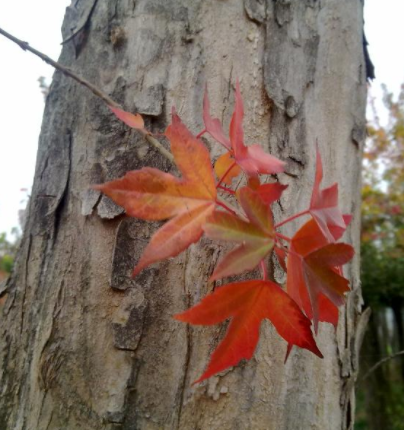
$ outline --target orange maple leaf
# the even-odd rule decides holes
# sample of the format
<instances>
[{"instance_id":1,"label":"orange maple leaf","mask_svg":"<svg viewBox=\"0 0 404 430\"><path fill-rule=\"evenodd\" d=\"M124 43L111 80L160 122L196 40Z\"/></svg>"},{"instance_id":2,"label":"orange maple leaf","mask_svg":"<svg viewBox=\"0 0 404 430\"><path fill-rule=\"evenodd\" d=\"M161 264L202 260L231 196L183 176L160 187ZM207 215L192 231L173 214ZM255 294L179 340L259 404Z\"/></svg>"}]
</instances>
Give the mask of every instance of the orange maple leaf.
<instances>
[{"instance_id":1,"label":"orange maple leaf","mask_svg":"<svg viewBox=\"0 0 404 430\"><path fill-rule=\"evenodd\" d=\"M170 142L171 148L176 164L182 175L181 179L154 168L147 167L137 171L128 172L124 177L95 187L107 195L119 205L125 208L127 215L147 220L159 220L172 219L158 230L151 239L133 273L134 277L148 265L166 258L176 256L191 244L199 240L203 232L202 227L206 219L214 210L217 195L214 176L208 151L199 139L195 138L181 121L178 115L173 111L172 123L167 129L165 133Z\"/></svg>"},{"instance_id":2,"label":"orange maple leaf","mask_svg":"<svg viewBox=\"0 0 404 430\"><path fill-rule=\"evenodd\" d=\"M217 178L227 185L231 185L232 179L237 177L241 172L240 167L236 164L234 159L232 156L231 152L227 152L223 154L216 160L214 168Z\"/></svg>"}]
</instances>

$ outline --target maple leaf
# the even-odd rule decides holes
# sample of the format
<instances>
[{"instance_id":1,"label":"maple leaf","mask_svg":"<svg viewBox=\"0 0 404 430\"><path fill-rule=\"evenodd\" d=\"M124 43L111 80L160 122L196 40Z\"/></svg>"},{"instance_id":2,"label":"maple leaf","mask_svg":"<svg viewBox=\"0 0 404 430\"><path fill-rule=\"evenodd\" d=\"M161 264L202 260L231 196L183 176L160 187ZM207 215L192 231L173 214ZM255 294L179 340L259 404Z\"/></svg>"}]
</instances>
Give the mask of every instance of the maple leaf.
<instances>
[{"instance_id":1,"label":"maple leaf","mask_svg":"<svg viewBox=\"0 0 404 430\"><path fill-rule=\"evenodd\" d=\"M286 263L287 254L285 250L281 248L277 247L274 248L274 249L280 265L285 272L287 272L287 268Z\"/></svg>"},{"instance_id":2,"label":"maple leaf","mask_svg":"<svg viewBox=\"0 0 404 430\"><path fill-rule=\"evenodd\" d=\"M176 164L182 175L181 179L157 169L147 167L137 171L128 172L124 177L95 187L107 195L116 203L125 208L127 215L147 220L160 220L171 219L158 230L152 237L134 271L133 277L148 265L166 258L176 256L191 244L199 240L203 232L202 227L207 217L213 212L217 195L213 171L211 165L209 153L201 141L194 137L181 121L177 114L173 112L172 123L167 129L165 133L170 142L171 148Z\"/></svg>"},{"instance_id":3,"label":"maple leaf","mask_svg":"<svg viewBox=\"0 0 404 430\"><path fill-rule=\"evenodd\" d=\"M214 167L215 172L219 180L227 185L231 185L233 178L236 178L241 173L241 169L236 163L230 152L225 152L227 153L221 155L217 160Z\"/></svg>"},{"instance_id":4,"label":"maple leaf","mask_svg":"<svg viewBox=\"0 0 404 430\"><path fill-rule=\"evenodd\" d=\"M203 104L203 119L205 126L205 131L209 133L215 140L223 145L226 149L231 150L231 144L229 140L225 135L223 131L222 126L219 119L210 117L210 104L208 96L207 86L206 84L205 89Z\"/></svg>"},{"instance_id":5,"label":"maple leaf","mask_svg":"<svg viewBox=\"0 0 404 430\"><path fill-rule=\"evenodd\" d=\"M116 116L119 119L127 125L132 128L143 130L144 128L144 121L141 115L139 114L133 114L112 106L108 106L111 110Z\"/></svg>"},{"instance_id":6,"label":"maple leaf","mask_svg":"<svg viewBox=\"0 0 404 430\"><path fill-rule=\"evenodd\" d=\"M207 90L205 88L203 119L204 117L205 131L209 134L229 151L236 162L247 175L256 177L258 173L265 174L270 174L283 172L285 163L273 156L265 152L259 144L254 144L247 147L244 143L244 134L242 124L244 113L243 103L241 95L239 82L237 81L236 85L235 100L235 106L230 125L230 141L225 136L219 120L211 117L209 111L210 107Z\"/></svg>"},{"instance_id":7,"label":"maple leaf","mask_svg":"<svg viewBox=\"0 0 404 430\"><path fill-rule=\"evenodd\" d=\"M309 220L296 233L291 240L287 264L288 275L287 280L287 291L309 318L313 320L315 329L317 332L318 321L328 322L336 326L338 322L338 307L344 303L344 293L349 291L348 280L342 276L341 266L353 258L354 250L350 245L343 243L329 243L315 220ZM330 226L330 231L333 236L333 240L337 240L341 235L341 230ZM345 216L344 221L345 229L350 220L350 216Z\"/></svg>"},{"instance_id":8,"label":"maple leaf","mask_svg":"<svg viewBox=\"0 0 404 430\"><path fill-rule=\"evenodd\" d=\"M256 190L265 204L270 205L279 200L283 192L288 186L289 185L284 185L278 182L274 183L271 183L260 185Z\"/></svg>"},{"instance_id":9,"label":"maple leaf","mask_svg":"<svg viewBox=\"0 0 404 430\"><path fill-rule=\"evenodd\" d=\"M235 215L219 211L215 211L207 220L203 228L208 237L215 239L233 242L240 243L239 247L229 253L220 261L211 277L212 280L231 275L239 274L247 270L250 270L257 266L262 259L271 251L274 245L274 233L271 209L263 202L258 193L246 187L239 190L238 195L241 206L246 214L248 221L244 221Z\"/></svg>"},{"instance_id":10,"label":"maple leaf","mask_svg":"<svg viewBox=\"0 0 404 430\"><path fill-rule=\"evenodd\" d=\"M214 352L207 368L201 377L193 383L197 383L217 373L237 364L242 359L250 360L254 353L259 337L260 326L263 319L270 320L278 332L289 344L294 345L307 349L322 358L322 355L316 344L311 331L311 322L302 312L294 301L276 284L270 281L255 280L228 284L219 288L213 293L204 298L201 303L184 312L174 316L177 320L198 325L212 325L217 324L227 319L232 318L225 337Z\"/></svg>"},{"instance_id":11,"label":"maple leaf","mask_svg":"<svg viewBox=\"0 0 404 430\"><path fill-rule=\"evenodd\" d=\"M335 241L330 231L331 227L345 231L345 223L341 212L338 206L338 184L336 183L327 188L320 190L320 186L323 176L323 170L321 156L317 145L316 152L316 169L315 178L309 211L310 213L329 242Z\"/></svg>"}]
</instances>

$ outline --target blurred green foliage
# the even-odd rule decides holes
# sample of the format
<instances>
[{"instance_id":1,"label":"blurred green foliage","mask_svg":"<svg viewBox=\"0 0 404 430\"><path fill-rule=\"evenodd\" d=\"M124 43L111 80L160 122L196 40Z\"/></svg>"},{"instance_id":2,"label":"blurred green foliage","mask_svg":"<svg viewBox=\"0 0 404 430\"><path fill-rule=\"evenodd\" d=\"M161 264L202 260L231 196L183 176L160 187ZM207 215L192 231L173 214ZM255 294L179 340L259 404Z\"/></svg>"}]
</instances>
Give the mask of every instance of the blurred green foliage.
<instances>
[{"instance_id":1,"label":"blurred green foliage","mask_svg":"<svg viewBox=\"0 0 404 430\"><path fill-rule=\"evenodd\" d=\"M362 290L366 306L371 306L373 313L369 325L361 355L362 374L382 358L404 348L403 322L404 298L404 85L397 99L384 87L384 103L388 114L387 123L381 125L374 104L374 100L370 101L373 112L373 118L368 125L368 136L364 152L362 202L361 263ZM356 429L375 429L404 430L404 359L400 357L385 363L366 380L359 383Z\"/></svg>"},{"instance_id":2,"label":"blurred green foliage","mask_svg":"<svg viewBox=\"0 0 404 430\"><path fill-rule=\"evenodd\" d=\"M372 245L375 251L373 254L378 252L384 258L400 258L404 256L404 86L401 91L397 100L384 88L384 103L388 112L388 122L386 126L382 126L375 110L373 120L368 127L368 137L364 153L362 203L362 245Z\"/></svg>"},{"instance_id":3,"label":"blurred green foliage","mask_svg":"<svg viewBox=\"0 0 404 430\"><path fill-rule=\"evenodd\" d=\"M3 274L10 274L12 270L14 264L14 260L19 240L18 230L14 230L14 240L8 241L6 233L0 233L0 273L3 272Z\"/></svg>"},{"instance_id":4,"label":"blurred green foliage","mask_svg":"<svg viewBox=\"0 0 404 430\"><path fill-rule=\"evenodd\" d=\"M404 154L404 85L396 101L384 86L384 104L388 113L388 125L382 126L375 110L372 121L368 126L368 137L364 153L362 203L362 233L361 237L362 267L362 281L365 301L374 308L389 306L398 301L404 304ZM374 100L371 104L374 108Z\"/></svg>"}]
</instances>

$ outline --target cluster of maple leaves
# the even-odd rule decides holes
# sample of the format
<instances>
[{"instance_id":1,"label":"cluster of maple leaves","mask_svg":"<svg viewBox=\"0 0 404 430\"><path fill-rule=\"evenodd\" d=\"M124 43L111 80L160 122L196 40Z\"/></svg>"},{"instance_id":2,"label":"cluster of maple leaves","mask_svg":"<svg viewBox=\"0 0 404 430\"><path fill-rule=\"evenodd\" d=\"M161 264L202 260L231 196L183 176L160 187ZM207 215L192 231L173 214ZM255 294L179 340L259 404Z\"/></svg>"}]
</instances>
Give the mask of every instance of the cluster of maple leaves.
<instances>
[{"instance_id":1,"label":"cluster of maple leaves","mask_svg":"<svg viewBox=\"0 0 404 430\"><path fill-rule=\"evenodd\" d=\"M259 144L245 146L242 123L244 114L240 88L237 82L235 96L235 107L227 138L218 119L211 117L207 90L204 97L203 108L204 130L196 137L188 130L173 109L172 122L165 131L177 167L181 174L180 178L151 167L129 172L124 177L95 187L125 209L128 215L146 220L168 220L153 236L133 272L134 276L151 264L177 255L199 240L203 234L212 239L236 243L236 248L223 257L212 274L211 281L242 273L260 267L263 279L235 282L219 287L194 307L174 316L177 320L198 325L214 325L231 318L226 335L213 354L206 370L196 383L253 356L259 337L260 324L264 318L270 320L278 332L288 343L286 359L294 345L307 349L322 358L311 329L312 321L316 333L319 321L338 325L338 307L344 303L344 295L349 289L348 280L343 277L342 268L353 256L354 250L349 244L337 243L352 218L348 215L343 215L338 207L338 183L320 190L323 173L321 157L317 147L316 172L309 208L275 225L270 205L279 200L286 187L278 182L261 184L260 175L284 172L284 162L264 152ZM268 278L264 260L273 250L287 275L286 290ZM226 149L226 153L218 158L213 170L209 152L200 138L206 132ZM311 215L310 219L290 238L276 231L280 226L302 215ZM147 133L142 117L111 107L116 116L128 125ZM244 173L247 185L234 191L231 187L233 179ZM237 203L237 208L233 207L218 193L228 193Z\"/></svg>"}]
</instances>

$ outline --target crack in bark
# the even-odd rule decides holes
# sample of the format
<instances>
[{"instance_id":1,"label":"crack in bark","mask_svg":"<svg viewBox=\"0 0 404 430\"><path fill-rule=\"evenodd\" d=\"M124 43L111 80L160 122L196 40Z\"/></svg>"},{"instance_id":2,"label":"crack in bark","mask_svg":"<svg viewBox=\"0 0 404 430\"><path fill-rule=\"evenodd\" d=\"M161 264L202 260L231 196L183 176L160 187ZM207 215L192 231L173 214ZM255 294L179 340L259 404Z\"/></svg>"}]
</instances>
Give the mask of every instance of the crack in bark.
<instances>
[{"instance_id":1,"label":"crack in bark","mask_svg":"<svg viewBox=\"0 0 404 430\"><path fill-rule=\"evenodd\" d=\"M300 166L300 167L304 168L305 167L305 163L297 158L293 156L288 156L288 160L289 159Z\"/></svg>"},{"instance_id":2,"label":"crack in bark","mask_svg":"<svg viewBox=\"0 0 404 430\"><path fill-rule=\"evenodd\" d=\"M232 81L232 75L234 66L232 62L229 75L227 91L227 95L223 98L223 107L222 111L221 120L222 126L224 121L224 116L227 109L227 104L229 104L225 102L228 102L230 98L231 89Z\"/></svg>"},{"instance_id":3,"label":"crack in bark","mask_svg":"<svg viewBox=\"0 0 404 430\"><path fill-rule=\"evenodd\" d=\"M67 177L63 186L63 189L59 198L57 202L56 207L54 210L53 231L51 234L52 241L51 246L53 248L57 239L63 211L68 200L68 192L71 174L72 164L72 153L73 147L71 130L67 130L68 138L68 148L67 155L68 153L67 166Z\"/></svg>"},{"instance_id":4,"label":"crack in bark","mask_svg":"<svg viewBox=\"0 0 404 430\"><path fill-rule=\"evenodd\" d=\"M51 421L52 423L53 415L53 411L52 409L48 423L45 429L46 430L48 430L50 427Z\"/></svg>"},{"instance_id":5,"label":"crack in bark","mask_svg":"<svg viewBox=\"0 0 404 430\"><path fill-rule=\"evenodd\" d=\"M91 18L95 9L98 0L93 0L93 3L89 9L89 11L87 15L84 19L82 24L79 24L76 30L69 36L65 39L63 40L61 44L63 45L67 43L72 40L74 44L75 41L73 39L77 36L82 36L78 33L86 32L88 30L91 20ZM80 53L76 51L76 58L78 55ZM81 50L83 46L81 46L80 49ZM76 49L76 44L75 47Z\"/></svg>"},{"instance_id":6,"label":"crack in bark","mask_svg":"<svg viewBox=\"0 0 404 430\"><path fill-rule=\"evenodd\" d=\"M186 348L187 346L183 376L180 388L180 400L178 409L177 424L177 430L180 430L181 417L182 409L185 398L185 393L186 381L189 369L190 362L191 356L192 336L190 324L186 324ZM184 280L184 292L186 295L187 309L191 306L190 292L187 290L186 279L186 273L188 262L189 249L185 252L184 274L183 272Z\"/></svg>"},{"instance_id":7,"label":"crack in bark","mask_svg":"<svg viewBox=\"0 0 404 430\"><path fill-rule=\"evenodd\" d=\"M25 311L26 289L27 291L28 267L31 253L32 237L31 233L28 237L27 255L25 260L24 271L24 281L22 303L21 309L20 328L20 337L23 331L23 330Z\"/></svg>"}]
</instances>

